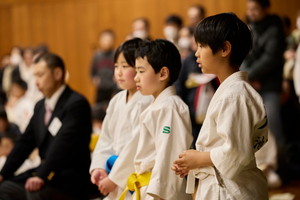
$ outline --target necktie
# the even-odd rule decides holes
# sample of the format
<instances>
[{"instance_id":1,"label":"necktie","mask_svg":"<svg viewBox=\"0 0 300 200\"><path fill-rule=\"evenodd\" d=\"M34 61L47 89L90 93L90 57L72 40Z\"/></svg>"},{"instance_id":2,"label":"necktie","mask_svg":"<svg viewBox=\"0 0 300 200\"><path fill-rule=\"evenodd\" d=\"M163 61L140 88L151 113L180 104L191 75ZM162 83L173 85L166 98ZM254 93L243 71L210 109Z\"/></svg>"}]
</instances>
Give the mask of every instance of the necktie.
<instances>
[{"instance_id":1,"label":"necktie","mask_svg":"<svg viewBox=\"0 0 300 200\"><path fill-rule=\"evenodd\" d=\"M49 105L45 104L45 112L44 121L45 125L48 125L50 119L52 115L52 111Z\"/></svg>"}]
</instances>

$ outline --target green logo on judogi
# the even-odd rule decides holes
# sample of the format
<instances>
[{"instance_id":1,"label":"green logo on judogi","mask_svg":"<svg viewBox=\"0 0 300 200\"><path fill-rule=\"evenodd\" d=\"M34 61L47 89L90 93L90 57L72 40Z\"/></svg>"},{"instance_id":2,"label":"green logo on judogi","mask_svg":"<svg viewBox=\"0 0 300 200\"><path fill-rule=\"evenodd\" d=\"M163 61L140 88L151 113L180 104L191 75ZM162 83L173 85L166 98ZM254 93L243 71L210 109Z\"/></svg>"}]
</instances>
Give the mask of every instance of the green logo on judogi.
<instances>
[{"instance_id":1,"label":"green logo on judogi","mask_svg":"<svg viewBox=\"0 0 300 200\"><path fill-rule=\"evenodd\" d=\"M163 132L161 133L170 134L171 127L167 126L164 126L163 131Z\"/></svg>"}]
</instances>

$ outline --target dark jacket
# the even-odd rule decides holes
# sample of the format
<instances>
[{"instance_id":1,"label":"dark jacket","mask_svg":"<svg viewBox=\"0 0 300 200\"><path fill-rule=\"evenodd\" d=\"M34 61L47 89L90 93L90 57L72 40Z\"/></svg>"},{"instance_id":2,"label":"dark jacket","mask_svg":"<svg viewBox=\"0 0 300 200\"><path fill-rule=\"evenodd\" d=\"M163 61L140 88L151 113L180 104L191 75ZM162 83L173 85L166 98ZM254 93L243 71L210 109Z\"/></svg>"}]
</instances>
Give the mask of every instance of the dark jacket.
<instances>
[{"instance_id":1,"label":"dark jacket","mask_svg":"<svg viewBox=\"0 0 300 200\"><path fill-rule=\"evenodd\" d=\"M89 170L90 162L90 155L89 146L91 130L91 113L89 104L85 98L72 90L67 86L65 90L60 97L56 105L49 123L51 127L51 122L58 119L63 123L54 137L49 131L49 126L44 125L45 103L45 99L40 100L35 106L34 113L24 133L16 143L3 168L0 174L6 179L10 179L16 181L25 182L28 177L37 176L45 180L46 185L50 185L82 199L84 199L85 194L90 186ZM14 177L13 174L29 155L36 146L39 150L39 154L42 161L40 165L36 168Z\"/></svg>"},{"instance_id":2,"label":"dark jacket","mask_svg":"<svg viewBox=\"0 0 300 200\"><path fill-rule=\"evenodd\" d=\"M249 72L249 81L258 81L261 87L260 92L273 91L280 92L281 89L282 73L284 61L283 55L285 48L285 38L284 34L283 27L281 20L278 16L274 15L270 15L261 21L251 24L252 31L253 37L253 48L252 50L243 63L241 69Z\"/></svg>"}]
</instances>

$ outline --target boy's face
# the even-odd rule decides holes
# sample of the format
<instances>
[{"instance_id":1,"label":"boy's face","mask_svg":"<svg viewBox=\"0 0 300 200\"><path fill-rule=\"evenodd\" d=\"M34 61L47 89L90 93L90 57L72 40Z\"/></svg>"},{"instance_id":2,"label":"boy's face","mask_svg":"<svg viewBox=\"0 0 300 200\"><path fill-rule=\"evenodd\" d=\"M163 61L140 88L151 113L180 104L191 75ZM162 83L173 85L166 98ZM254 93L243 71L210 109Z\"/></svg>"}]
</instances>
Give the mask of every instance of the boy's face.
<instances>
[{"instance_id":1,"label":"boy's face","mask_svg":"<svg viewBox=\"0 0 300 200\"><path fill-rule=\"evenodd\" d=\"M195 54L199 68L201 68L203 73L210 74L218 74L218 71L220 67L222 61L221 60L222 56L221 55L221 50L220 50L214 54L213 53L211 48L207 45L204 46L199 43L198 44L197 50Z\"/></svg>"},{"instance_id":2,"label":"boy's face","mask_svg":"<svg viewBox=\"0 0 300 200\"><path fill-rule=\"evenodd\" d=\"M115 64L115 68L114 73L115 79L117 82L117 83L121 89L132 90L136 90L136 86L135 83L134 78L136 74L135 68L131 66L127 63L123 53L120 53L120 54L117 59L117 61Z\"/></svg>"},{"instance_id":3,"label":"boy's face","mask_svg":"<svg viewBox=\"0 0 300 200\"><path fill-rule=\"evenodd\" d=\"M156 98L159 94L161 91L161 87L162 85L160 77L160 73L155 73L154 69L152 67L149 63L146 57L144 58L140 57L136 59L136 71L137 73L134 80L135 80L137 89L138 90L140 91L142 95L152 95Z\"/></svg>"}]
</instances>

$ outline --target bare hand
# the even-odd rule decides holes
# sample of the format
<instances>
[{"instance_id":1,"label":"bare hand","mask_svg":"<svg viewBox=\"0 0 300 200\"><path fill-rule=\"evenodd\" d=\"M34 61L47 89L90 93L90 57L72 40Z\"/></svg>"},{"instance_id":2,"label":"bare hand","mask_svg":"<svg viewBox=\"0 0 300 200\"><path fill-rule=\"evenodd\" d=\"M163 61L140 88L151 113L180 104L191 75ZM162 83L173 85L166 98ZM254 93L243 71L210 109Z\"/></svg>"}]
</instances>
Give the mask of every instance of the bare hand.
<instances>
[{"instance_id":1,"label":"bare hand","mask_svg":"<svg viewBox=\"0 0 300 200\"><path fill-rule=\"evenodd\" d=\"M92 172L91 177L91 182L96 185L98 186L100 181L106 177L107 177L108 174L107 174L106 170L98 168L96 170L95 168Z\"/></svg>"},{"instance_id":2,"label":"bare hand","mask_svg":"<svg viewBox=\"0 0 300 200\"><path fill-rule=\"evenodd\" d=\"M209 166L213 166L213 164L210 158L210 153L208 152L202 152L195 150L186 150L181 154L179 155L179 159L175 161L174 162L175 167L176 165L178 171L180 171L184 172L185 175L187 171L201 167Z\"/></svg>"},{"instance_id":3,"label":"bare hand","mask_svg":"<svg viewBox=\"0 0 300 200\"><path fill-rule=\"evenodd\" d=\"M0 183L4 181L4 179L2 175L0 175Z\"/></svg>"},{"instance_id":4,"label":"bare hand","mask_svg":"<svg viewBox=\"0 0 300 200\"><path fill-rule=\"evenodd\" d=\"M114 191L117 186L114 182L109 179L109 177L105 177L104 179L100 180L99 185L98 183L98 188L100 192L104 195L106 195L111 192Z\"/></svg>"},{"instance_id":5,"label":"bare hand","mask_svg":"<svg viewBox=\"0 0 300 200\"><path fill-rule=\"evenodd\" d=\"M39 190L43 187L44 183L44 180L38 177L30 177L32 178L28 178L26 181L25 185L25 189L30 192L38 191Z\"/></svg>"},{"instance_id":6,"label":"bare hand","mask_svg":"<svg viewBox=\"0 0 300 200\"><path fill-rule=\"evenodd\" d=\"M182 178L186 176L189 172L189 170L185 170L180 168L177 164L172 164L174 165L170 168L175 172L175 174L180 176Z\"/></svg>"}]
</instances>

